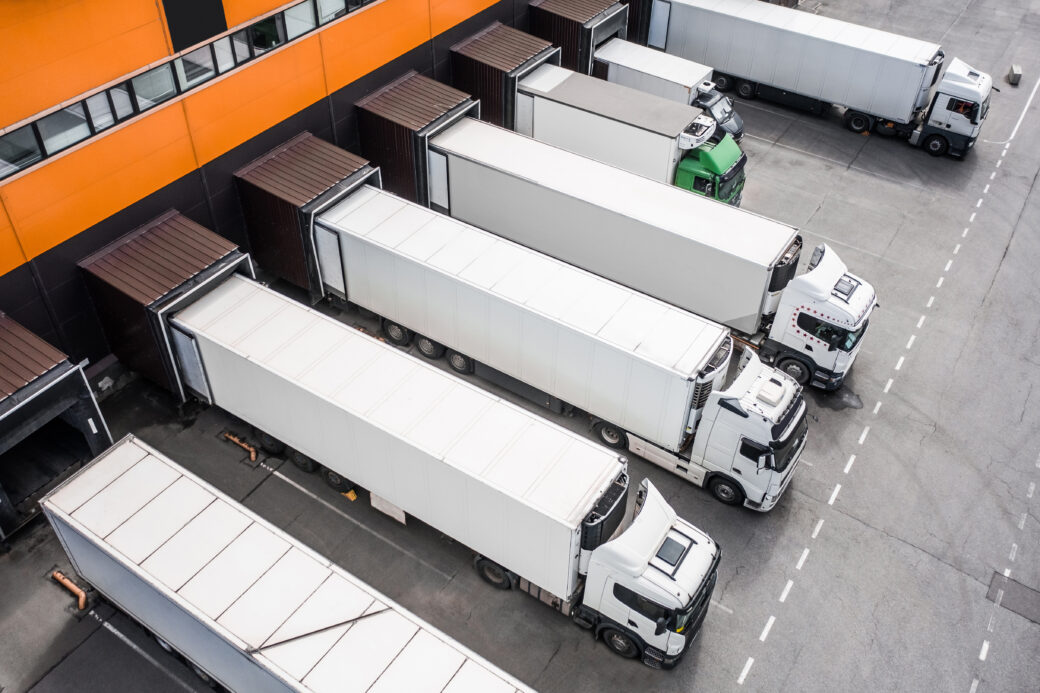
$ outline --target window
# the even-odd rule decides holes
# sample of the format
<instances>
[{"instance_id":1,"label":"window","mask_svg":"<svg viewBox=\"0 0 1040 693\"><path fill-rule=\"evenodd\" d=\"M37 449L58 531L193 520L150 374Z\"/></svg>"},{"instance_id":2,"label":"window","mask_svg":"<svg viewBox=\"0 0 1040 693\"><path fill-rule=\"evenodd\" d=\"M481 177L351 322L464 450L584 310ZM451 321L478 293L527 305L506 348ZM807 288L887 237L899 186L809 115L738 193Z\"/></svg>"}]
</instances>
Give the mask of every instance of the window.
<instances>
[{"instance_id":1,"label":"window","mask_svg":"<svg viewBox=\"0 0 1040 693\"><path fill-rule=\"evenodd\" d=\"M101 92L85 99L86 107L95 131L100 131L109 127L115 123L115 119L109 102L107 93Z\"/></svg>"},{"instance_id":2,"label":"window","mask_svg":"<svg viewBox=\"0 0 1040 693\"><path fill-rule=\"evenodd\" d=\"M286 39L282 15L274 15L258 22L249 28L251 44L255 54L259 55L284 43Z\"/></svg>"},{"instance_id":3,"label":"window","mask_svg":"<svg viewBox=\"0 0 1040 693\"><path fill-rule=\"evenodd\" d=\"M294 39L314 29L316 25L315 21L314 8L311 0L307 0L284 11L284 20L287 38L290 40Z\"/></svg>"},{"instance_id":4,"label":"window","mask_svg":"<svg viewBox=\"0 0 1040 693\"><path fill-rule=\"evenodd\" d=\"M346 4L346 0L317 0L319 20L319 24L325 24L338 17L342 16L347 13Z\"/></svg>"},{"instance_id":5,"label":"window","mask_svg":"<svg viewBox=\"0 0 1040 693\"><path fill-rule=\"evenodd\" d=\"M181 88L186 89L206 81L216 75L213 56L209 46L207 45L183 56L174 61L174 65Z\"/></svg>"},{"instance_id":6,"label":"window","mask_svg":"<svg viewBox=\"0 0 1040 693\"><path fill-rule=\"evenodd\" d=\"M651 601L629 589L619 584L615 584L613 590L614 596L621 602L655 623L659 618L668 618L670 614L667 609Z\"/></svg>"},{"instance_id":7,"label":"window","mask_svg":"<svg viewBox=\"0 0 1040 693\"><path fill-rule=\"evenodd\" d=\"M116 119L117 121L125 119L134 113L133 104L127 84L125 83L109 90L109 94L114 105Z\"/></svg>"},{"instance_id":8,"label":"window","mask_svg":"<svg viewBox=\"0 0 1040 693\"><path fill-rule=\"evenodd\" d=\"M708 196L711 196L712 190L711 180L699 176L695 176L693 184L693 187L695 191Z\"/></svg>"},{"instance_id":9,"label":"window","mask_svg":"<svg viewBox=\"0 0 1040 693\"><path fill-rule=\"evenodd\" d=\"M754 442L745 439L741 441L740 450L741 455L753 461L757 464L759 461L761 456L769 451L769 449Z\"/></svg>"},{"instance_id":10,"label":"window","mask_svg":"<svg viewBox=\"0 0 1040 693\"><path fill-rule=\"evenodd\" d=\"M252 52L249 44L248 33L248 29L244 29L233 34L231 38L234 49L234 54L236 63L240 64L248 60L252 57Z\"/></svg>"},{"instance_id":11,"label":"window","mask_svg":"<svg viewBox=\"0 0 1040 693\"><path fill-rule=\"evenodd\" d=\"M43 157L37 141L32 125L27 125L10 133L0 136L0 176L6 176L35 163Z\"/></svg>"},{"instance_id":12,"label":"window","mask_svg":"<svg viewBox=\"0 0 1040 693\"><path fill-rule=\"evenodd\" d=\"M81 102L41 118L36 123L47 154L51 155L88 137L91 133L83 103Z\"/></svg>"},{"instance_id":13,"label":"window","mask_svg":"<svg viewBox=\"0 0 1040 693\"><path fill-rule=\"evenodd\" d=\"M974 102L952 98L948 102L947 110L967 116L971 116L972 112L977 106Z\"/></svg>"},{"instance_id":14,"label":"window","mask_svg":"<svg viewBox=\"0 0 1040 693\"><path fill-rule=\"evenodd\" d=\"M827 344L845 351L850 351L859 340L866 328L865 323L856 333L816 318L804 312L798 315L797 324L799 328Z\"/></svg>"},{"instance_id":15,"label":"window","mask_svg":"<svg viewBox=\"0 0 1040 693\"><path fill-rule=\"evenodd\" d=\"M212 44L216 57L217 69L221 74L231 69L235 66L235 62L233 50L230 37L225 37L216 41Z\"/></svg>"},{"instance_id":16,"label":"window","mask_svg":"<svg viewBox=\"0 0 1040 693\"><path fill-rule=\"evenodd\" d=\"M130 80L139 110L143 111L176 95L176 89L170 64L166 64L137 76Z\"/></svg>"}]
</instances>

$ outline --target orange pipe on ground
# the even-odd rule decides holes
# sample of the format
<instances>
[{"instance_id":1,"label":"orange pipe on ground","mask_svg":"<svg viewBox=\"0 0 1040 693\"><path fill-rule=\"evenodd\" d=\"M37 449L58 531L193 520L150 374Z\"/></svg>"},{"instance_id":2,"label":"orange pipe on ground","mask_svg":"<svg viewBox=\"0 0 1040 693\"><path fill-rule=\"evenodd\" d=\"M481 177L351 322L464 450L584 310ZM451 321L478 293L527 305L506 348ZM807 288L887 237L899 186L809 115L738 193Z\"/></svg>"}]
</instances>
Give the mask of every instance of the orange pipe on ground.
<instances>
[{"instance_id":1,"label":"orange pipe on ground","mask_svg":"<svg viewBox=\"0 0 1040 693\"><path fill-rule=\"evenodd\" d=\"M63 574L59 571L55 570L50 576L72 593L78 597L78 609L81 611L86 608L86 594L84 590L79 587Z\"/></svg>"},{"instance_id":2,"label":"orange pipe on ground","mask_svg":"<svg viewBox=\"0 0 1040 693\"><path fill-rule=\"evenodd\" d=\"M225 432L223 435L224 438L232 442L250 453L250 461L255 462L257 458L257 452L255 447L250 445L235 435L229 432Z\"/></svg>"}]
</instances>

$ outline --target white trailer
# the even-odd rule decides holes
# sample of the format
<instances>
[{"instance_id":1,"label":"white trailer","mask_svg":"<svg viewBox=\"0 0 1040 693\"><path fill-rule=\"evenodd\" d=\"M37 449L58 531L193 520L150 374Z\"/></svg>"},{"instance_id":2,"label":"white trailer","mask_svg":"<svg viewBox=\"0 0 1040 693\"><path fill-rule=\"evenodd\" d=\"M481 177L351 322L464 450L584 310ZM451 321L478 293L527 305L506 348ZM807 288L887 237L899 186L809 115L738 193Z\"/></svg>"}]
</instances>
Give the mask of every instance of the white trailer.
<instances>
[{"instance_id":1,"label":"white trailer","mask_svg":"<svg viewBox=\"0 0 1040 693\"><path fill-rule=\"evenodd\" d=\"M716 122L700 109L571 71L551 64L542 64L517 84L515 130L520 133L644 176L738 207L745 178L744 170L747 158L732 138L727 136L719 143L709 143L716 131Z\"/></svg>"},{"instance_id":2,"label":"white trailer","mask_svg":"<svg viewBox=\"0 0 1040 693\"><path fill-rule=\"evenodd\" d=\"M948 153L962 157L974 145L988 111L992 87L992 77L954 58L939 79L945 56L939 45L755 0L653 0L648 45L678 56L715 66L715 82L723 91L733 86L744 99L758 96L819 113L831 105L845 107L844 124L854 132L876 131L901 136L937 157Z\"/></svg>"},{"instance_id":3,"label":"white trailer","mask_svg":"<svg viewBox=\"0 0 1040 693\"><path fill-rule=\"evenodd\" d=\"M450 366L461 374L489 368L540 392L544 401L568 403L590 414L594 435L608 447L631 449L693 483L708 487L720 501L766 511L773 507L791 479L806 438L806 408L800 386L750 355L737 376L730 373L732 342L727 328L368 185L316 217L315 245L327 291L381 316L388 340L403 347L413 342L428 359L447 355Z\"/></svg>"},{"instance_id":4,"label":"white trailer","mask_svg":"<svg viewBox=\"0 0 1040 693\"><path fill-rule=\"evenodd\" d=\"M714 117L720 129L738 141L743 137L743 120L735 110L731 99L718 91L713 80L713 68L619 38L614 38L596 48L592 74L608 81L703 109Z\"/></svg>"},{"instance_id":5,"label":"white trailer","mask_svg":"<svg viewBox=\"0 0 1040 693\"><path fill-rule=\"evenodd\" d=\"M795 228L703 198L467 117L451 125L429 140L428 188L436 206L459 219L729 327L795 380L830 389L840 386L854 360L877 298L871 284L850 273L833 251L822 244L814 253L805 274L795 277L802 243Z\"/></svg>"},{"instance_id":6,"label":"white trailer","mask_svg":"<svg viewBox=\"0 0 1040 693\"><path fill-rule=\"evenodd\" d=\"M343 691L346 679L353 691L425 691L447 693L517 693L531 689L428 624L132 435L128 435L44 498L41 505L77 573L106 598L150 630L163 648L180 654L199 675L232 691L259 693L294 691L319 693Z\"/></svg>"},{"instance_id":7,"label":"white trailer","mask_svg":"<svg viewBox=\"0 0 1040 693\"><path fill-rule=\"evenodd\" d=\"M445 372L241 276L232 276L171 318L178 368L194 392L291 447L290 458L303 469L320 469L329 485L347 491L352 480L370 492L374 506L400 518L411 515L475 551L477 571L493 586L524 590L594 631L617 653L657 666L673 667L691 643L705 614L717 571L719 549L710 538L677 516L648 481L641 486L642 501L630 526L622 531L628 490L627 463L615 453L489 394ZM633 593L635 601L654 605L642 614L615 595ZM674 551L682 553L661 582L660 566Z\"/></svg>"}]
</instances>

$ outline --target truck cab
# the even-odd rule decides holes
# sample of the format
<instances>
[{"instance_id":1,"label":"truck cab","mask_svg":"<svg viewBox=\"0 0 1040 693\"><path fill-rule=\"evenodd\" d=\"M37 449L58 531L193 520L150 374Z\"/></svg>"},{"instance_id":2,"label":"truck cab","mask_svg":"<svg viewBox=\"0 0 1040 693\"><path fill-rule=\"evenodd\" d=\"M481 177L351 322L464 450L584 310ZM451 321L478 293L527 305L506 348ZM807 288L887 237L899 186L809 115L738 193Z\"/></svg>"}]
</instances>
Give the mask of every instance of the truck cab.
<instances>
[{"instance_id":1,"label":"truck cab","mask_svg":"<svg viewBox=\"0 0 1040 693\"><path fill-rule=\"evenodd\" d=\"M949 64L941 79L936 86L934 96L921 124L911 136L911 144L923 146L930 155L941 156L947 153L956 156L963 156L974 144L981 130L982 124L988 114L993 83L990 75L974 69L962 60L954 58Z\"/></svg>"},{"instance_id":2,"label":"truck cab","mask_svg":"<svg viewBox=\"0 0 1040 693\"><path fill-rule=\"evenodd\" d=\"M674 182L677 187L738 207L741 201L745 178L745 169L747 157L731 135L727 132L719 142L707 142L689 151L677 165Z\"/></svg>"},{"instance_id":3,"label":"truck cab","mask_svg":"<svg viewBox=\"0 0 1040 693\"><path fill-rule=\"evenodd\" d=\"M692 457L701 459L707 475L706 485L716 498L725 503L745 506L763 513L773 508L792 478L806 440L807 429L806 406L800 385L787 375L765 364L749 349L745 349L740 360L739 372L728 389L712 391L704 405L698 432L693 442Z\"/></svg>"},{"instance_id":4,"label":"truck cab","mask_svg":"<svg viewBox=\"0 0 1040 693\"><path fill-rule=\"evenodd\" d=\"M827 389L836 389L842 384L857 355L872 312L877 303L875 290L870 283L848 271L847 267L830 247L823 243L815 249L805 273L791 280L785 287L769 332L769 340L775 345L777 367L801 384L811 384Z\"/></svg>"},{"instance_id":5,"label":"truck cab","mask_svg":"<svg viewBox=\"0 0 1040 693\"><path fill-rule=\"evenodd\" d=\"M576 622L592 629L615 652L625 657L638 658L651 667L669 669L676 665L699 633L716 583L721 549L709 536L678 516L652 484L644 479L637 496L635 517L629 527L616 537L598 546L591 552L582 600L572 614Z\"/></svg>"},{"instance_id":6,"label":"truck cab","mask_svg":"<svg viewBox=\"0 0 1040 693\"><path fill-rule=\"evenodd\" d=\"M743 120L735 110L732 100L718 90L713 82L707 81L698 86L697 95L691 105L699 107L711 115L718 125L718 137L728 134L738 143L742 138L744 133Z\"/></svg>"}]
</instances>

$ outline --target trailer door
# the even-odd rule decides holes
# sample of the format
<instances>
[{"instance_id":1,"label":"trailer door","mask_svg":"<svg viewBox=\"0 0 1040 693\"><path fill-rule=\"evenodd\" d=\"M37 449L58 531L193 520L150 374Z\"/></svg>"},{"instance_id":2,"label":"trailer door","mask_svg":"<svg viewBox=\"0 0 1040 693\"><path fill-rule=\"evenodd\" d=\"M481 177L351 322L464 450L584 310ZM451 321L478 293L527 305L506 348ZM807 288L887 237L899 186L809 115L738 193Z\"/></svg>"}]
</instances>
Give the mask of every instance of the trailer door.
<instances>
[{"instance_id":1,"label":"trailer door","mask_svg":"<svg viewBox=\"0 0 1040 693\"><path fill-rule=\"evenodd\" d=\"M663 0L654 0L651 13L649 32L647 46L654 48L664 51L666 47L669 21L670 15L671 3Z\"/></svg>"},{"instance_id":2,"label":"trailer door","mask_svg":"<svg viewBox=\"0 0 1040 693\"><path fill-rule=\"evenodd\" d=\"M170 333L178 369L185 384L191 392L208 404L212 404L212 398L198 348L194 337L175 326L171 325Z\"/></svg>"}]
</instances>

